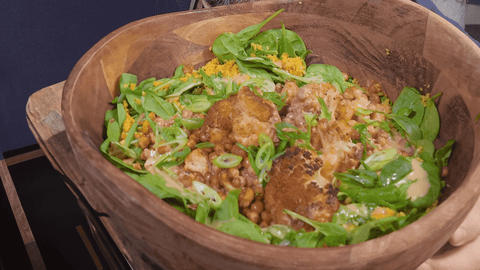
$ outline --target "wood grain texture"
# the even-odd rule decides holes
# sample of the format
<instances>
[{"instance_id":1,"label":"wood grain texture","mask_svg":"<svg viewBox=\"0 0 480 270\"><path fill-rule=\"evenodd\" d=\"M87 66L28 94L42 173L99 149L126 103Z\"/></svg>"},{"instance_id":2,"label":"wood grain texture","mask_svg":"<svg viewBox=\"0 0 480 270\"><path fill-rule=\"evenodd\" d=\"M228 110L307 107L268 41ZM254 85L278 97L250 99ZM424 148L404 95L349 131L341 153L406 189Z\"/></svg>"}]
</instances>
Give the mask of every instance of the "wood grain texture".
<instances>
[{"instance_id":1,"label":"wood grain texture","mask_svg":"<svg viewBox=\"0 0 480 270\"><path fill-rule=\"evenodd\" d=\"M480 93L480 50L457 29L424 8L405 0L319 0L315 1L300 1L257 2L213 8L206 10L169 14L149 18L129 24L113 32L98 43L80 59L65 84L62 100L62 110L67 134L83 180L78 185L83 194L98 212L107 213L110 226L125 249L133 266L138 269L161 267L170 269L413 269L437 251L443 245L465 217L477 199L480 192L479 145L479 126L474 124L474 118L480 111L478 104ZM446 192L441 205L425 217L401 230L380 238L351 246L321 249L302 249L264 245L227 235L195 222L156 197L104 159L98 149L103 139L103 117L116 90L112 88L122 72L133 72L140 78L171 76L176 66L187 61L195 66L209 60L208 45L217 32L227 27L233 32L240 30L245 23L243 18L254 18L252 22L265 17L283 7L285 11L264 28L278 28L280 21L303 38L308 48L314 52L307 59L308 63L322 63L333 64L363 82L372 78L382 83L391 97L395 99L404 86L423 88L426 93L444 93L439 102L442 126L437 146L452 138L458 141L451 163ZM201 28L206 34L197 33Z\"/></svg>"},{"instance_id":2,"label":"wood grain texture","mask_svg":"<svg viewBox=\"0 0 480 270\"><path fill-rule=\"evenodd\" d=\"M0 175L2 182L4 188L9 202L26 250L32 266L32 270L46 270L46 268L33 234L24 211L19 198L14 184L8 169L6 162L2 159L0 162Z\"/></svg>"},{"instance_id":3,"label":"wood grain texture","mask_svg":"<svg viewBox=\"0 0 480 270\"><path fill-rule=\"evenodd\" d=\"M65 180L67 186L77 198L80 206L92 227L93 233L102 246L102 251L112 269L121 269L121 264L115 262L122 258L114 258L115 255L105 239L106 232L100 230L94 215L80 198L83 193L88 193L89 191L84 189L84 178L80 171L82 170L77 162L66 133L65 128L61 114L61 104L63 89L65 82L61 82L56 84L42 89L34 93L29 99L27 103L26 110L27 121L31 130L45 154L56 170L66 177ZM117 247L121 250L122 254L128 258L130 257L129 252L125 248L122 242L112 228L111 222L108 217L101 217L102 225L107 228L109 236L113 238ZM95 206L95 201L88 202L91 206Z\"/></svg>"}]
</instances>

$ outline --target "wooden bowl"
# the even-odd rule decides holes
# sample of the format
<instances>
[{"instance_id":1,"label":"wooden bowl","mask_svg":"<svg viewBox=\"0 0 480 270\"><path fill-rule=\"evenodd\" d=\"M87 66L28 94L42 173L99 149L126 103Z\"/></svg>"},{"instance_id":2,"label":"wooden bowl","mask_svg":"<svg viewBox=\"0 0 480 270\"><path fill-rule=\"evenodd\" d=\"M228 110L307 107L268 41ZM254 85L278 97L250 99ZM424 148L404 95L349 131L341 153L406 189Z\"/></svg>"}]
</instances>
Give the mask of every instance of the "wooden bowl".
<instances>
[{"instance_id":1,"label":"wooden bowl","mask_svg":"<svg viewBox=\"0 0 480 270\"><path fill-rule=\"evenodd\" d=\"M257 2L219 7L206 10L168 14L148 18L128 24L105 37L86 53L73 69L65 85L62 103L63 115L67 133L84 178L76 184L95 210L99 212L117 244L135 269L149 268L186 269L411 269L419 265L444 245L475 203L480 193L480 130L474 119L480 110L480 49L460 31L437 15L418 5L406 0L329 0L309 1L296 1ZM363 82L370 78L381 82L390 96L395 99L404 86L416 87L426 93L444 92L439 99L439 108L442 124L436 147L442 146L453 137L457 142L450 164L450 172L442 203L425 217L401 230L380 238L351 246L313 249L271 246L230 236L195 222L155 196L104 159L98 150L102 139L104 112L111 107L110 101L118 93L117 84L121 73L128 72L138 75L139 81L154 76L158 78L172 75L176 66L183 63L203 64L214 56L209 49L217 35L226 31L236 32L249 25L260 22L281 8L286 9L264 28L280 28L280 21L303 38L308 48L314 52L307 59L308 63L326 63L335 65Z\"/></svg>"}]
</instances>

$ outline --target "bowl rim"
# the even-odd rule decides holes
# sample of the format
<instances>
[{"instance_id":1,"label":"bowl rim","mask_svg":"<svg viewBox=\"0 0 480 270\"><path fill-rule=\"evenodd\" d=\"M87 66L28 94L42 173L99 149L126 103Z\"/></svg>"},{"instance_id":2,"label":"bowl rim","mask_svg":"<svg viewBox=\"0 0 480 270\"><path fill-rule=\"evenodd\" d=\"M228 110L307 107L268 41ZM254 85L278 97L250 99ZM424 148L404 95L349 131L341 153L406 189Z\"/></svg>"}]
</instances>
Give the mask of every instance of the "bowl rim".
<instances>
[{"instance_id":1,"label":"bowl rim","mask_svg":"<svg viewBox=\"0 0 480 270\"><path fill-rule=\"evenodd\" d=\"M305 262L319 262L317 255L321 254L326 257L337 256L339 249L346 254L350 254L354 248L371 251L367 255L355 254L359 260L371 259L385 256L385 254L399 254L403 252L409 247L420 244L424 238L437 228L446 226L459 216L463 219L469 211L456 209L455 205L466 205L477 200L480 193L480 167L473 168L473 162L464 181L457 189L436 208L426 215L431 217L431 219L422 218L400 230L378 238L357 244L340 247L320 248L306 248L284 247L264 244L229 235L199 223L175 209L162 200L151 193L144 197L133 197L137 203L143 202L145 198L152 199L158 208L152 207L150 203L145 210L156 216L162 211L166 215L177 216L173 225L186 237L202 246L206 246L213 243L220 246L207 246L211 249L236 255L240 251L244 257L252 259L261 257L270 261L283 261L280 256L270 257L266 255L271 254L295 256ZM62 99L62 113L68 138L74 149L76 159L83 158L88 158L91 162L108 169L103 171L106 178L109 172L118 170L119 176L117 180L111 180L120 183L119 188L123 188L123 181L131 181L138 188L132 192L125 189L125 193L145 193L146 189L114 166L103 157L97 148L93 147L92 143L79 136L70 135L83 133L76 124L69 103L72 99L78 77L86 66L102 48L107 43L122 33L163 16L185 16L189 14L200 12L213 12L209 10L197 11L179 12L154 16L132 22L112 32L103 38L84 54L74 67L65 84ZM458 29L452 25L446 24L448 30L474 50L480 59L480 49L465 35ZM402 0L398 0L406 4L414 5L428 17L437 15L421 6ZM386 248L385 243L397 242L401 248ZM410 237L399 243L399 236L417 236ZM252 9L251 14L269 12L268 10L256 11ZM430 219L440 220L437 224L430 224ZM211 233L207 243L203 237ZM262 254L258 254L258 248L262 249ZM449 238L444 236L444 244ZM196 234L203 235L200 239ZM229 16L233 14L225 14L222 16ZM244 246L251 247L245 250ZM369 254L377 254L370 257Z\"/></svg>"}]
</instances>

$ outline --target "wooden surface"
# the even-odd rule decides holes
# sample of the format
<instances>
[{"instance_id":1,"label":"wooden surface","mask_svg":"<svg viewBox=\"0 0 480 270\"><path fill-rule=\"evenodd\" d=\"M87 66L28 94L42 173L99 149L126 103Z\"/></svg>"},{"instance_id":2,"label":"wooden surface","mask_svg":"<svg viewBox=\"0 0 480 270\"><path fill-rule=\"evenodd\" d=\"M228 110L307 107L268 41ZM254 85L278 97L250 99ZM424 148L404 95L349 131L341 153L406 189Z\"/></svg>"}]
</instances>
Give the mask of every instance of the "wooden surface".
<instances>
[{"instance_id":1,"label":"wooden surface","mask_svg":"<svg viewBox=\"0 0 480 270\"><path fill-rule=\"evenodd\" d=\"M26 109L27 121L31 130L45 154L56 170L65 176L65 182L72 192L76 197L80 207L84 213L100 248L111 269L126 269L122 263L123 258L115 253L115 249L119 248L123 255L128 258L129 254L125 249L123 243L119 239L116 233L107 217L100 215L90 208L88 204L83 197L82 193L77 189L77 185L82 185L83 179L79 173L81 169L78 165L67 137L62 117L61 106L62 93L65 82L61 82L56 84L42 89L32 95L28 100ZM115 244L108 243L110 237L114 240Z\"/></svg>"},{"instance_id":2,"label":"wooden surface","mask_svg":"<svg viewBox=\"0 0 480 270\"><path fill-rule=\"evenodd\" d=\"M32 270L46 270L46 268L33 234L24 211L17 193L12 179L8 169L6 161L3 158L0 162L0 174L2 182L19 230L29 258L32 266Z\"/></svg>"},{"instance_id":3,"label":"wooden surface","mask_svg":"<svg viewBox=\"0 0 480 270\"><path fill-rule=\"evenodd\" d=\"M138 269L161 267L168 269L260 269L264 268L283 269L411 269L430 257L445 243L467 214L477 199L480 191L480 136L478 125L473 125L475 116L480 112L480 50L458 30L436 15L409 1L333 0L320 1L259 2L222 7L201 11L161 15L132 23L110 34L93 47L76 65L65 85L62 100L62 112L44 105L40 108L26 108L42 126L63 116L66 133L61 131L62 125L51 124L51 130L44 133L34 126L30 116L29 122L41 145L50 151L47 155L60 171L71 177L73 184L95 210L103 215L102 220L133 266ZM123 72L135 73L142 80L152 76L161 77L170 76L177 65L184 63L201 64L213 56L207 50L216 35L228 29L233 32L240 30L247 21L252 24L259 22L280 8L287 9L265 28L277 28L281 19L289 29L296 31L314 53L308 57L307 62L333 64L362 81L371 78L381 82L393 99L405 85L423 89L428 93L443 92L439 106L442 125L436 147L453 137L458 143L450 165L451 177L447 179L447 186L444 202L427 216L399 231L378 239L351 246L323 249L301 249L263 245L224 234L197 223L180 213L125 175L103 158L98 149L103 139L103 116L116 92L119 75ZM40 110L46 116L41 123Z\"/></svg>"}]
</instances>

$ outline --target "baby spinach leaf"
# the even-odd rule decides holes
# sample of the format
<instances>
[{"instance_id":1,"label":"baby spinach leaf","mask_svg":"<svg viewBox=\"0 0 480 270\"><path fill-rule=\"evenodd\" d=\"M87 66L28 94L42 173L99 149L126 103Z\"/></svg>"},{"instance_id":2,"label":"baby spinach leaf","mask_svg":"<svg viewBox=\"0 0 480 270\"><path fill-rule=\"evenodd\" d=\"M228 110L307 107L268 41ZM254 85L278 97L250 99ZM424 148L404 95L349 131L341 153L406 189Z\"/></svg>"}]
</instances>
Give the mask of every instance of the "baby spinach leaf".
<instances>
[{"instance_id":1,"label":"baby spinach leaf","mask_svg":"<svg viewBox=\"0 0 480 270\"><path fill-rule=\"evenodd\" d=\"M212 51L219 60L223 62L229 60L235 59L239 55L246 55L244 48L238 36L232 33L221 33L215 40L212 47Z\"/></svg>"},{"instance_id":2,"label":"baby spinach leaf","mask_svg":"<svg viewBox=\"0 0 480 270\"><path fill-rule=\"evenodd\" d=\"M183 68L184 70L184 65L182 64L180 65L176 68L176 69L174 73L174 76L172 78L178 79L182 77L184 75Z\"/></svg>"},{"instance_id":3,"label":"baby spinach leaf","mask_svg":"<svg viewBox=\"0 0 480 270\"><path fill-rule=\"evenodd\" d=\"M273 29L262 32L251 42L261 46L263 50L249 50L249 52L253 52L257 55L277 55L280 59L283 52L280 52L279 46L282 35L283 29ZM305 45L302 39L293 31L286 29L284 34L285 42L289 44L288 46L292 48L294 53L293 57L298 56L304 59L312 51L307 50Z\"/></svg>"},{"instance_id":4,"label":"baby spinach leaf","mask_svg":"<svg viewBox=\"0 0 480 270\"><path fill-rule=\"evenodd\" d=\"M305 77L309 78L310 77L314 77L320 75L323 81L328 82L334 85L341 94L350 86L345 82L345 79L342 73L339 69L334 66L325 64L312 64L306 69L306 73Z\"/></svg>"},{"instance_id":5,"label":"baby spinach leaf","mask_svg":"<svg viewBox=\"0 0 480 270\"><path fill-rule=\"evenodd\" d=\"M152 111L157 115L161 117L166 120L170 119L175 114L175 110L172 104L170 103L150 92L145 95L143 105L146 110L151 111Z\"/></svg>"},{"instance_id":6,"label":"baby spinach leaf","mask_svg":"<svg viewBox=\"0 0 480 270\"><path fill-rule=\"evenodd\" d=\"M394 148L390 148L372 154L372 155L368 156L368 158L364 160L364 164L368 166L370 168L369 170L373 171L377 171L381 169L387 164L398 157L397 150Z\"/></svg>"},{"instance_id":7,"label":"baby spinach leaf","mask_svg":"<svg viewBox=\"0 0 480 270\"><path fill-rule=\"evenodd\" d=\"M315 236L318 241L321 237L327 246L337 246L346 244L347 233L345 229L341 226L335 223L323 223L309 219L308 218L287 209L283 211L295 219L298 219L308 224L314 228L316 232L321 234ZM311 245L313 239L309 239L308 243Z\"/></svg>"},{"instance_id":8,"label":"baby spinach leaf","mask_svg":"<svg viewBox=\"0 0 480 270\"><path fill-rule=\"evenodd\" d=\"M281 57L284 53L288 54L289 57L296 57L294 48L293 48L292 44L289 43L286 36L286 30L284 25L282 21L281 23L282 29L280 38L278 42L279 43L278 48L278 55Z\"/></svg>"},{"instance_id":9,"label":"baby spinach leaf","mask_svg":"<svg viewBox=\"0 0 480 270\"><path fill-rule=\"evenodd\" d=\"M455 141L454 139L450 139L445 145L445 146L439 149L435 152L434 157L436 164L441 168L448 165L448 160L450 157Z\"/></svg>"},{"instance_id":10,"label":"baby spinach leaf","mask_svg":"<svg viewBox=\"0 0 480 270\"><path fill-rule=\"evenodd\" d=\"M112 141L119 141L120 139L120 128L117 122L115 121L111 122L109 122L107 129L107 137Z\"/></svg>"},{"instance_id":11,"label":"baby spinach leaf","mask_svg":"<svg viewBox=\"0 0 480 270\"><path fill-rule=\"evenodd\" d=\"M270 75L265 69L256 67L249 66L248 62L240 61L242 60L237 59L236 62L239 68L240 72L244 73L251 77L252 78L260 78L271 81L272 79Z\"/></svg>"},{"instance_id":12,"label":"baby spinach leaf","mask_svg":"<svg viewBox=\"0 0 480 270\"><path fill-rule=\"evenodd\" d=\"M364 204L353 203L348 205L340 205L340 208L334 215L332 222L339 224L337 225L351 224L357 226L365 223L370 217L371 208Z\"/></svg>"},{"instance_id":13,"label":"baby spinach leaf","mask_svg":"<svg viewBox=\"0 0 480 270\"><path fill-rule=\"evenodd\" d=\"M405 111L405 109L409 109L415 114L411 118L414 125L418 126L421 123L424 116L424 111L425 109L422 103L421 98L421 94L414 88L409 87L405 87L401 92L399 96L396 100L392 107L392 112L395 114L402 115L401 110ZM403 115L409 117L404 113Z\"/></svg>"},{"instance_id":14,"label":"baby spinach leaf","mask_svg":"<svg viewBox=\"0 0 480 270\"><path fill-rule=\"evenodd\" d=\"M202 77L203 81L205 84L207 86L211 88L216 92L214 93L221 93L222 83L216 81L211 78L215 75L210 76L209 77L201 67L198 71Z\"/></svg>"},{"instance_id":15,"label":"baby spinach leaf","mask_svg":"<svg viewBox=\"0 0 480 270\"><path fill-rule=\"evenodd\" d=\"M153 83L155 80L155 78L153 76L152 78L146 79L139 84L135 89L135 91L144 92L148 91L149 89L153 88Z\"/></svg>"},{"instance_id":16,"label":"baby spinach leaf","mask_svg":"<svg viewBox=\"0 0 480 270\"><path fill-rule=\"evenodd\" d=\"M437 108L436 107L434 101L434 97L432 98L427 99L424 113L424 117L422 121L419 126L420 129L422 133L423 138L429 140L433 142L437 136L440 128L440 119Z\"/></svg>"},{"instance_id":17,"label":"baby spinach leaf","mask_svg":"<svg viewBox=\"0 0 480 270\"><path fill-rule=\"evenodd\" d=\"M272 29L260 33L253 39L251 43L256 44L254 45L260 46L261 49L254 50L256 49L252 47L250 47L248 51L248 56L252 53L259 56L264 55L278 55L278 40L280 35L280 31L277 31L280 29Z\"/></svg>"},{"instance_id":18,"label":"baby spinach leaf","mask_svg":"<svg viewBox=\"0 0 480 270\"><path fill-rule=\"evenodd\" d=\"M183 93L194 88L203 84L203 82L201 81L196 81L190 77L187 81L181 84L170 94L166 96L168 98L173 97L177 97L181 95Z\"/></svg>"},{"instance_id":19,"label":"baby spinach leaf","mask_svg":"<svg viewBox=\"0 0 480 270\"><path fill-rule=\"evenodd\" d=\"M208 110L213 104L215 102L219 100L223 99L223 97L221 98L215 99L214 100L212 96L202 95L184 94L181 98L181 103L186 106L185 109L189 110L195 113L200 113L208 111Z\"/></svg>"},{"instance_id":20,"label":"baby spinach leaf","mask_svg":"<svg viewBox=\"0 0 480 270\"><path fill-rule=\"evenodd\" d=\"M136 152L129 148L116 141L113 141L113 142L116 146L118 148L126 155L131 158L136 159L138 156Z\"/></svg>"},{"instance_id":21,"label":"baby spinach leaf","mask_svg":"<svg viewBox=\"0 0 480 270\"><path fill-rule=\"evenodd\" d=\"M395 114L388 114L390 115L386 115L386 117L392 119L400 128L402 130L405 132L410 142L414 143L419 140L422 139L422 133L420 129L413 119L403 115Z\"/></svg>"},{"instance_id":22,"label":"baby spinach leaf","mask_svg":"<svg viewBox=\"0 0 480 270\"><path fill-rule=\"evenodd\" d=\"M141 105L142 94L141 92L131 91L129 92L127 92L127 94L125 96L127 100L129 105L139 114L143 113L144 112L142 104Z\"/></svg>"},{"instance_id":23,"label":"baby spinach leaf","mask_svg":"<svg viewBox=\"0 0 480 270\"><path fill-rule=\"evenodd\" d=\"M380 174L378 184L382 186L387 186L395 183L402 179L409 173L412 171L412 166L410 161L406 158L400 155L397 159L390 162L383 167Z\"/></svg>"},{"instance_id":24,"label":"baby spinach leaf","mask_svg":"<svg viewBox=\"0 0 480 270\"><path fill-rule=\"evenodd\" d=\"M118 122L118 113L116 108L111 110L106 111L104 120L104 124L105 128L107 128L112 118L113 120Z\"/></svg>"},{"instance_id":25,"label":"baby spinach leaf","mask_svg":"<svg viewBox=\"0 0 480 270\"><path fill-rule=\"evenodd\" d=\"M119 126L122 126L126 117L126 113L124 105L121 103L117 103L117 117Z\"/></svg>"},{"instance_id":26,"label":"baby spinach leaf","mask_svg":"<svg viewBox=\"0 0 480 270\"><path fill-rule=\"evenodd\" d=\"M363 187L373 187L375 184L378 177L376 173L377 172L373 172L365 170L349 170L348 173L334 173L333 175L338 179L342 181L342 184L346 184Z\"/></svg>"},{"instance_id":27,"label":"baby spinach leaf","mask_svg":"<svg viewBox=\"0 0 480 270\"><path fill-rule=\"evenodd\" d=\"M132 166L125 163L124 163L122 159L116 157L109 154L109 148L111 144L111 140L107 138L100 146L100 150L103 156L108 160L115 166L120 169L124 171L127 170L135 172L138 174L149 173L145 170L137 170ZM117 147L115 146L114 146L112 147Z\"/></svg>"},{"instance_id":28,"label":"baby spinach leaf","mask_svg":"<svg viewBox=\"0 0 480 270\"><path fill-rule=\"evenodd\" d=\"M294 230L293 229L285 225L278 224L274 224L266 228L265 232L271 235L272 237L272 244L278 244L283 240L286 238L287 234Z\"/></svg>"},{"instance_id":29,"label":"baby spinach leaf","mask_svg":"<svg viewBox=\"0 0 480 270\"><path fill-rule=\"evenodd\" d=\"M315 231L311 232L307 232L303 229L302 229L298 231L292 231L288 233L286 237L286 241L288 244L288 246L296 247L309 248L321 247L322 246L320 242L322 241L319 241L323 238L323 234L319 232Z\"/></svg>"},{"instance_id":30,"label":"baby spinach leaf","mask_svg":"<svg viewBox=\"0 0 480 270\"><path fill-rule=\"evenodd\" d=\"M127 73L123 73L120 78L119 83L120 91L122 94L126 94L132 91L132 89L130 88L132 84L136 86L137 82L137 76L132 74Z\"/></svg>"},{"instance_id":31,"label":"baby spinach leaf","mask_svg":"<svg viewBox=\"0 0 480 270\"><path fill-rule=\"evenodd\" d=\"M237 219L239 215L238 200L241 190L237 189L237 190L230 191L227 196L221 204L217 211L215 213L213 220L219 220L224 221L228 220Z\"/></svg>"},{"instance_id":32,"label":"baby spinach leaf","mask_svg":"<svg viewBox=\"0 0 480 270\"><path fill-rule=\"evenodd\" d=\"M395 185L392 185L374 188L350 188L346 187L341 184L339 187L340 191L344 192L351 198L353 202L358 203L372 203L377 205L384 206L394 209L397 209L405 206L408 204L407 197L407 191L408 187L411 183L401 185L398 189Z\"/></svg>"},{"instance_id":33,"label":"baby spinach leaf","mask_svg":"<svg viewBox=\"0 0 480 270\"><path fill-rule=\"evenodd\" d=\"M239 219L237 220L232 220L227 222L223 222L220 227L216 228L220 231L236 236L255 241L263 243L269 244L270 242L263 234L259 226L247 219Z\"/></svg>"},{"instance_id":34,"label":"baby spinach leaf","mask_svg":"<svg viewBox=\"0 0 480 270\"><path fill-rule=\"evenodd\" d=\"M197 207L195 213L195 219L196 221L206 225L210 225L211 221L209 217L210 211L211 213L211 208L209 207L207 202L203 201L201 201L201 202L197 204Z\"/></svg>"},{"instance_id":35,"label":"baby spinach leaf","mask_svg":"<svg viewBox=\"0 0 480 270\"><path fill-rule=\"evenodd\" d=\"M175 126L184 126L186 129L191 130L199 128L203 126L204 120L204 119L195 117L189 118L177 117L175 120Z\"/></svg>"},{"instance_id":36,"label":"baby spinach leaf","mask_svg":"<svg viewBox=\"0 0 480 270\"><path fill-rule=\"evenodd\" d=\"M253 39L260 31L262 27L279 14L284 11L284 9L280 9L261 23L247 27L237 33L236 35L239 41L241 47L245 47L251 39Z\"/></svg>"}]
</instances>

